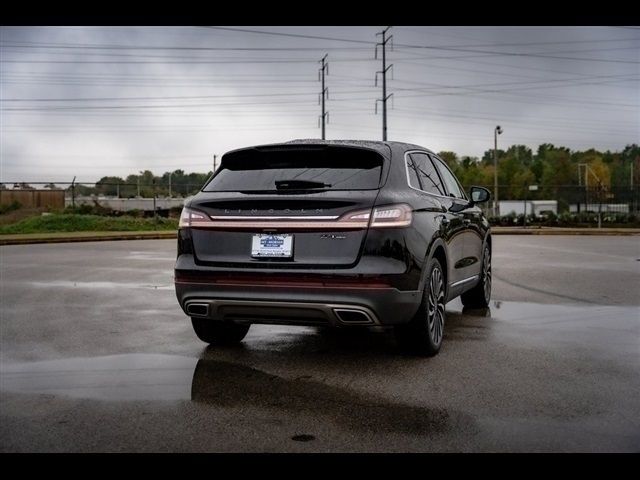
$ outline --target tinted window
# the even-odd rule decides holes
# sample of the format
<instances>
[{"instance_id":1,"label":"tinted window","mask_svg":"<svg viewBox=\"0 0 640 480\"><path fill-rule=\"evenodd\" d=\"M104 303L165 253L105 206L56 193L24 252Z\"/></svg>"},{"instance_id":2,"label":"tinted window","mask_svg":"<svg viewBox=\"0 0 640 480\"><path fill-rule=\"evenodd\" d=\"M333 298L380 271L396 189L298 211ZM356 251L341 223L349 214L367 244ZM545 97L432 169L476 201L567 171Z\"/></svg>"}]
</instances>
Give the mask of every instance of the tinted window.
<instances>
[{"instance_id":1,"label":"tinted window","mask_svg":"<svg viewBox=\"0 0 640 480\"><path fill-rule=\"evenodd\" d=\"M440 195L444 195L444 189L442 188L441 181L430 159L426 154L418 153L412 153L407 156L407 167L409 174L409 178L410 186L417 189L431 193Z\"/></svg>"},{"instance_id":2,"label":"tinted window","mask_svg":"<svg viewBox=\"0 0 640 480\"><path fill-rule=\"evenodd\" d=\"M411 157L408 154L405 159L407 168L409 185L414 188L421 190L422 189L420 181L417 172L418 170L415 165Z\"/></svg>"},{"instance_id":3,"label":"tinted window","mask_svg":"<svg viewBox=\"0 0 640 480\"><path fill-rule=\"evenodd\" d=\"M438 157L433 157L434 163L436 163L442 179L447 188L447 190L453 197L465 199L466 198L455 177L445 164Z\"/></svg>"},{"instance_id":4,"label":"tinted window","mask_svg":"<svg viewBox=\"0 0 640 480\"><path fill-rule=\"evenodd\" d=\"M204 191L247 191L251 190L276 191L276 182L291 180L324 184L323 190L363 190L379 188L383 162L382 156L373 151L351 148L335 147L320 149L286 149L262 151L257 149L242 151L225 155L220 168L214 178L205 186Z\"/></svg>"}]
</instances>

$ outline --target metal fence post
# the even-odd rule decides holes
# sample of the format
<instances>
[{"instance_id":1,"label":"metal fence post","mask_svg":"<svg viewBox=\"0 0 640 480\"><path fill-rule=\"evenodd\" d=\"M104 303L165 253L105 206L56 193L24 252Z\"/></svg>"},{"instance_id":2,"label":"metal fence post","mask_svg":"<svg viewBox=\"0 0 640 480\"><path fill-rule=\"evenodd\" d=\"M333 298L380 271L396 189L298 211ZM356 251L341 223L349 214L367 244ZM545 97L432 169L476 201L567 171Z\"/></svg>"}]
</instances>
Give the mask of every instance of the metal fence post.
<instances>
[{"instance_id":1,"label":"metal fence post","mask_svg":"<svg viewBox=\"0 0 640 480\"><path fill-rule=\"evenodd\" d=\"M75 182L76 176L74 176L71 186L72 194L72 208L75 209Z\"/></svg>"},{"instance_id":2,"label":"metal fence post","mask_svg":"<svg viewBox=\"0 0 640 480\"><path fill-rule=\"evenodd\" d=\"M156 203L157 191L155 181L155 179L152 180L153 200L154 220L154 229L157 229L158 218L157 217L157 210Z\"/></svg>"},{"instance_id":3,"label":"metal fence post","mask_svg":"<svg viewBox=\"0 0 640 480\"><path fill-rule=\"evenodd\" d=\"M529 185L526 185L525 189L524 200L524 212L523 223L523 227L526 228L527 222L527 217L526 219L527 211L527 203L528 191Z\"/></svg>"}]
</instances>

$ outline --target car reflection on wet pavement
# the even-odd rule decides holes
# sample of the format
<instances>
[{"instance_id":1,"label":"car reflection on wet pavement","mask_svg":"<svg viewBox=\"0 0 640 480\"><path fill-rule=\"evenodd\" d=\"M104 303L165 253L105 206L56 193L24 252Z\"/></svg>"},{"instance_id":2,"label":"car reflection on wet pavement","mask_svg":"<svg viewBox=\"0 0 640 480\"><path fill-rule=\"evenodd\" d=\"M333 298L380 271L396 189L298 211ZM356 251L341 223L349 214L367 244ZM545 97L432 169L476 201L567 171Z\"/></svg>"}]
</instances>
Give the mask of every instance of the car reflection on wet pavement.
<instances>
[{"instance_id":1,"label":"car reflection on wet pavement","mask_svg":"<svg viewBox=\"0 0 640 480\"><path fill-rule=\"evenodd\" d=\"M136 256L132 258L124 242L104 242L73 247L93 258L64 260L49 253L71 246L34 246L3 250L2 331L2 361L0 365L0 451L205 451L218 452L337 451L341 452L428 451L638 451L640 447L640 320L636 297L606 305L570 302L563 298L548 303L549 293L527 293L529 301L518 301L512 282L495 280L495 298L488 310L463 310L458 300L448 304L444 346L439 356L427 359L401 354L391 333L383 329L333 331L310 327L254 326L240 347L207 348L193 337L187 318L174 306L175 300L165 287L172 242L157 241L135 242ZM636 286L624 273L640 273L636 265L617 267L628 291ZM558 294L579 297L591 273L583 271L575 292L564 290ZM537 285L546 292L566 288L552 283L560 273ZM500 254L495 257L497 273L509 280L511 265L500 265ZM601 288L616 288L617 277L610 275L607 282ZM515 246L496 244L507 258ZM149 246L149 256L139 252L141 244Z\"/></svg>"}]
</instances>

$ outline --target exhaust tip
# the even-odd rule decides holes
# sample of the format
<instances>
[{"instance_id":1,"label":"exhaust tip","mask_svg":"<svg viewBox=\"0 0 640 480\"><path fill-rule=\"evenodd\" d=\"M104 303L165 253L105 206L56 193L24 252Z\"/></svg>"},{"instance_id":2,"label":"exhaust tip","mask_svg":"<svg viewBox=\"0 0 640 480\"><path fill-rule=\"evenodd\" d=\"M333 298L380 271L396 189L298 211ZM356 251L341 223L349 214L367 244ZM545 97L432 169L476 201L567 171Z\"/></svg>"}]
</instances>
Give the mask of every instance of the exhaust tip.
<instances>
[{"instance_id":1,"label":"exhaust tip","mask_svg":"<svg viewBox=\"0 0 640 480\"><path fill-rule=\"evenodd\" d=\"M347 324L373 324L374 322L372 318L364 311L353 309L334 309L334 313L342 323Z\"/></svg>"},{"instance_id":2,"label":"exhaust tip","mask_svg":"<svg viewBox=\"0 0 640 480\"><path fill-rule=\"evenodd\" d=\"M191 316L202 317L207 317L209 313L209 305L201 303L191 303L186 305L186 310L187 314Z\"/></svg>"}]
</instances>

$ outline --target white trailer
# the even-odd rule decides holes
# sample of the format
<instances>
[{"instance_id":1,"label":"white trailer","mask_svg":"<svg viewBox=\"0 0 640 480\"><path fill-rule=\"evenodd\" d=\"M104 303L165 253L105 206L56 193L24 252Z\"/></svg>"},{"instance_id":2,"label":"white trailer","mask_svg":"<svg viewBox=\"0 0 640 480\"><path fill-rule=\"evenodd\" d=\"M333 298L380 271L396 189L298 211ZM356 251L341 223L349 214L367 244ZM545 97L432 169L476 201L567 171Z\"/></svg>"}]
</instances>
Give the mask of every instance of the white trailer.
<instances>
[{"instance_id":1,"label":"white trailer","mask_svg":"<svg viewBox=\"0 0 640 480\"><path fill-rule=\"evenodd\" d=\"M589 212L596 213L600 212L605 213L629 213L629 204L606 204L604 203L600 205L597 203L581 203L579 204L571 204L569 207L571 213L584 212Z\"/></svg>"},{"instance_id":2,"label":"white trailer","mask_svg":"<svg viewBox=\"0 0 640 480\"><path fill-rule=\"evenodd\" d=\"M516 215L521 215L525 214L525 208L527 216L533 214L538 217L542 215L545 212L552 212L557 215L557 200L510 200L508 201L499 201L499 211L501 216L508 215L513 213Z\"/></svg>"}]
</instances>

